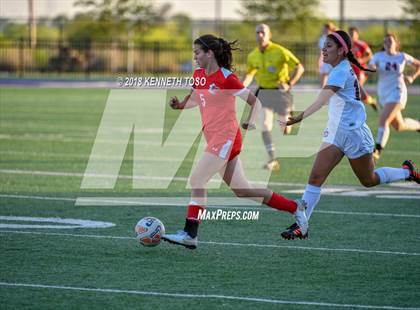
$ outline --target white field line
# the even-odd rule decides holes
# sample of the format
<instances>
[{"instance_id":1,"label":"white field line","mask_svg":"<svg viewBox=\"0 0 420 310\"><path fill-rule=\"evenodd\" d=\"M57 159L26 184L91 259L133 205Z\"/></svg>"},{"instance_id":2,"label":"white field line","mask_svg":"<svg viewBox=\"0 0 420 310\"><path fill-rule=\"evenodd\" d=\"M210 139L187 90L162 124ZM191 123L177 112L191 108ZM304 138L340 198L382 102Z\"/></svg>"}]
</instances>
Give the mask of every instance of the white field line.
<instances>
[{"instance_id":1,"label":"white field line","mask_svg":"<svg viewBox=\"0 0 420 310\"><path fill-rule=\"evenodd\" d=\"M420 199L420 196L411 196L395 195L377 195L376 198L393 199Z\"/></svg>"},{"instance_id":2,"label":"white field line","mask_svg":"<svg viewBox=\"0 0 420 310\"><path fill-rule=\"evenodd\" d=\"M61 134L56 134L34 133L25 133L20 135L14 134L0 134L0 140L12 140L35 141L40 141L40 140L53 142L68 143L86 143L90 144L94 143L101 143L118 144L122 143L118 140L108 139L98 139L94 136L88 137L81 137L83 138ZM150 141L136 140L136 145L157 146L161 146L160 136L159 139L154 139L158 141ZM398 155L411 156L417 156L419 152L413 151L403 151L405 152L389 150L387 153ZM165 145L172 146L176 146L191 147L191 143L187 142L166 142ZM247 145L247 151L261 150L260 146ZM301 150L305 150L305 147L301 147ZM133 143L130 140L129 144ZM312 151L312 148L309 149Z\"/></svg>"},{"instance_id":3,"label":"white field line","mask_svg":"<svg viewBox=\"0 0 420 310\"><path fill-rule=\"evenodd\" d=\"M104 178L114 178L114 175L102 174L92 174L72 172L47 171L12 169L0 169L0 173L7 174L39 175L44 176L67 177L81 177L88 176ZM344 191L357 191L355 195L358 193L368 193L374 191L358 186L352 186L340 185L338 186L324 186L322 194L332 194L336 192L340 195L344 193L338 193ZM187 182L189 178L183 177L167 177L145 176L141 176L123 175L119 174L117 178L126 179L146 180L179 181ZM420 194L420 191L417 184L404 182L402 183L393 183L394 188L408 189L412 189L412 191L403 191L404 193L411 194ZM307 184L299 183L275 182L271 182L268 184L275 186L279 186L300 187L304 188ZM249 183L256 185L267 185L267 182L261 181L250 180ZM290 190L289 193L303 193L303 188L298 190ZM218 184L221 180L211 179L210 183L216 182ZM383 191L375 191L378 192L383 193Z\"/></svg>"},{"instance_id":4,"label":"white field line","mask_svg":"<svg viewBox=\"0 0 420 310\"><path fill-rule=\"evenodd\" d=\"M51 157L59 159L66 158L73 159L77 159L88 160L92 158L99 159L114 160L120 162L122 157L115 156L97 155L81 154L61 153L39 152L41 153L35 152L7 151L0 151L0 154L15 155L35 156L44 157ZM140 161L146 161L171 162L175 162L179 163L180 161L175 159L172 157L164 157L146 158L142 157ZM126 160L133 160L134 158L132 155L123 157ZM193 160L183 160L183 162L193 162Z\"/></svg>"},{"instance_id":5,"label":"white field line","mask_svg":"<svg viewBox=\"0 0 420 310\"><path fill-rule=\"evenodd\" d=\"M49 228L54 229L63 229L86 228L106 228L113 227L116 225L110 222L86 220L80 219L64 218L66 219L55 217L56 218L36 217L8 216L0 216L0 223L0 228L17 228L15 229L23 228L27 229L32 228L40 228L45 229ZM5 224L1 223L1 221L12 221L35 222L48 223L61 224L59 225L35 225L9 224ZM64 224L70 224L68 225L62 225Z\"/></svg>"},{"instance_id":6,"label":"white field line","mask_svg":"<svg viewBox=\"0 0 420 310\"><path fill-rule=\"evenodd\" d=\"M149 291L128 290L118 289L89 288L81 287L62 286L52 285L38 284L16 283L0 282L0 286L9 287L18 287L42 289L63 290L71 291L88 292L115 294L140 295L145 296L154 296L176 298L221 300L240 301L245 301L257 303L282 304L293 305L300 305L320 307L348 308L369 309L406 310L420 310L420 308L389 306L370 305L352 304L344 304L321 302L301 301L283 300L268 298L235 296L212 294L199 294L173 293Z\"/></svg>"},{"instance_id":7,"label":"white field line","mask_svg":"<svg viewBox=\"0 0 420 310\"><path fill-rule=\"evenodd\" d=\"M176 198L173 200L169 197L154 199L152 197L140 199L141 198L119 197L82 197L76 198L54 197L19 195L0 194L0 198L23 199L28 199L54 201L64 201L75 202L75 205L84 206L152 206L175 207L185 207L190 199L185 197L185 202L180 202L181 198ZM388 213L366 212L336 211L334 210L313 210L314 213L338 215L367 216L392 217L415 218L420 218L420 215L414 214ZM248 207L234 205L239 203L238 199L233 199L230 205L209 205L205 208L216 209L228 209L257 211L268 212L279 212L271 208L258 206L254 203L250 202ZM165 199L169 200L167 202L163 201Z\"/></svg>"},{"instance_id":8,"label":"white field line","mask_svg":"<svg viewBox=\"0 0 420 310\"><path fill-rule=\"evenodd\" d=\"M199 241L200 244L227 246L232 247L232 246L241 247L251 247L264 248L281 249L304 250L311 251L332 252L349 253L372 254L394 255L403 256L420 256L420 253L410 252L389 251L383 250L366 250L362 249L340 248L311 247L297 246L281 245L259 244L247 243L225 242L203 241ZM128 240L136 240L136 238L132 237L111 236L103 235L90 235L80 234L58 233L50 233L44 232L4 230L0 230L0 234L6 233L17 234L44 235L59 236L89 238Z\"/></svg>"},{"instance_id":9,"label":"white field line","mask_svg":"<svg viewBox=\"0 0 420 310\"><path fill-rule=\"evenodd\" d=\"M21 155L39 157L51 157L58 158L81 159L87 159L91 158L106 159L112 159L119 160L122 158L116 156L96 155L95 156L89 153L84 154L74 153L47 152L36 152L20 151L4 150L0 150L0 154L11 155ZM399 155L412 156L417 156L419 152L411 151L401 151L387 150L387 154ZM175 160L171 157L167 158L163 157L161 158L142 158L142 160L147 161L162 161L175 162L179 162L179 160ZM124 158L127 159L133 159L132 155ZM2 139L2 135L0 135L0 140Z\"/></svg>"}]
</instances>

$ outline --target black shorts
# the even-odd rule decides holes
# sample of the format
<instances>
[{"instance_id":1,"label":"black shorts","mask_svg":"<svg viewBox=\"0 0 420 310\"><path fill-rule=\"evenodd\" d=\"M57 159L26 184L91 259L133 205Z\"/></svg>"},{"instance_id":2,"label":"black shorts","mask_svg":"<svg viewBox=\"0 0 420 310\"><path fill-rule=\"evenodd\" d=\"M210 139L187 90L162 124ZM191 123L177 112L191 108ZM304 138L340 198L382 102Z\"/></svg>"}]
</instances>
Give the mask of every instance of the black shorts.
<instances>
[{"instance_id":1,"label":"black shorts","mask_svg":"<svg viewBox=\"0 0 420 310\"><path fill-rule=\"evenodd\" d=\"M282 115L289 115L293 109L293 96L290 90L288 91L282 91L278 89L267 89L260 87L256 91L255 95L261 102L263 108L267 108L272 110L276 113Z\"/></svg>"}]
</instances>

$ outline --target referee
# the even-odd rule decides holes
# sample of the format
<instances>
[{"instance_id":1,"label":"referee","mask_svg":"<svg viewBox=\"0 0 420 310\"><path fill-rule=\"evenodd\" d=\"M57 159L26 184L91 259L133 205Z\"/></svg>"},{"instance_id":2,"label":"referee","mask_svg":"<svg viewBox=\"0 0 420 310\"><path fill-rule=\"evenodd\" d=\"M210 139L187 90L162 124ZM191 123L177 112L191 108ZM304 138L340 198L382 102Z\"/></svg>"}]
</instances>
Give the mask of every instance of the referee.
<instances>
[{"instance_id":1,"label":"referee","mask_svg":"<svg viewBox=\"0 0 420 310\"><path fill-rule=\"evenodd\" d=\"M261 24L256 27L256 39L258 46L248 55L247 64L247 73L243 83L246 87L250 85L255 75L258 88L255 95L260 99L262 106L262 138L269 156L269 159L263 168L275 171L279 170L279 163L275 157L275 149L272 140L271 132L273 128L274 117L274 113L278 114L280 120L286 121L290 115L293 107L293 100L291 92L291 88L300 78L304 71L304 67L297 58L287 49L282 46L271 41L271 32L269 26L265 24ZM290 133L291 128L289 127L284 130L285 135Z\"/></svg>"}]
</instances>

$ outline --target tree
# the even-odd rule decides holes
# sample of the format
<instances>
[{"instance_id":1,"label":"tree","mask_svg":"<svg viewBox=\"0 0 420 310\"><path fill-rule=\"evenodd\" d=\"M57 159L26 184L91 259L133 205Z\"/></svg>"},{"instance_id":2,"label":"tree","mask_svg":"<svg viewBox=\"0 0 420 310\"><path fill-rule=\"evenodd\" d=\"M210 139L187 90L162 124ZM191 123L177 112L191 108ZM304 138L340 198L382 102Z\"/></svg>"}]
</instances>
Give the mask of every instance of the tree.
<instances>
[{"instance_id":1,"label":"tree","mask_svg":"<svg viewBox=\"0 0 420 310\"><path fill-rule=\"evenodd\" d=\"M165 20L171 7L169 4L163 4L160 6L155 6L151 0L76 0L75 6L83 7L86 11L78 16L78 18L85 21L89 21L89 27L93 30L92 37L96 39L98 35L105 37L117 37L126 36L131 31L138 31L143 32L150 26L154 24ZM97 24L92 26L92 23Z\"/></svg>"},{"instance_id":2,"label":"tree","mask_svg":"<svg viewBox=\"0 0 420 310\"><path fill-rule=\"evenodd\" d=\"M404 12L404 20L408 17L412 18L411 27L414 31L416 37L420 36L420 0L399 0L403 2L403 4L402 8Z\"/></svg>"},{"instance_id":3,"label":"tree","mask_svg":"<svg viewBox=\"0 0 420 310\"><path fill-rule=\"evenodd\" d=\"M419 20L420 18L420 0L399 0L402 1L404 3L402 7L404 12L415 19Z\"/></svg>"},{"instance_id":4,"label":"tree","mask_svg":"<svg viewBox=\"0 0 420 310\"><path fill-rule=\"evenodd\" d=\"M296 24L301 24L307 19L315 17L314 13L319 4L319 0L295 0L291 1L281 0L242 0L243 7L240 13L246 21L261 22L265 22L275 24L283 29L286 29Z\"/></svg>"}]
</instances>

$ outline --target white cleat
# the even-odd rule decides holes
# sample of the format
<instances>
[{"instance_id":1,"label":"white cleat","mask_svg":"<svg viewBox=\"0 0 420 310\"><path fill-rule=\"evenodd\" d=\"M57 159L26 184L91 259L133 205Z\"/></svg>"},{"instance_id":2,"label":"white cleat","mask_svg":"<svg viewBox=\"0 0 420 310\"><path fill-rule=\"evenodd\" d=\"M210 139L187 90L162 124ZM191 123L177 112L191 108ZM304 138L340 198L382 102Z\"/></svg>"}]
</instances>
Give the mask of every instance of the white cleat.
<instances>
[{"instance_id":1,"label":"white cleat","mask_svg":"<svg viewBox=\"0 0 420 310\"><path fill-rule=\"evenodd\" d=\"M298 199L297 201L296 199L297 207L297 208L294 214L294 216L296 220L296 222L300 229L303 236L307 234L308 230L308 220L306 214L306 203L302 200Z\"/></svg>"},{"instance_id":2,"label":"white cleat","mask_svg":"<svg viewBox=\"0 0 420 310\"><path fill-rule=\"evenodd\" d=\"M180 245L181 245L189 249L194 249L198 246L198 241L197 237L193 238L192 237L188 235L188 233L183 230L179 230L176 234L164 234L162 237L163 240L173 244Z\"/></svg>"}]
</instances>

